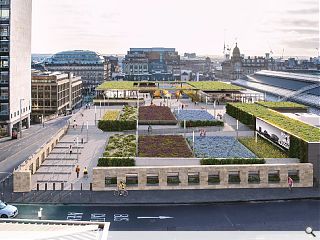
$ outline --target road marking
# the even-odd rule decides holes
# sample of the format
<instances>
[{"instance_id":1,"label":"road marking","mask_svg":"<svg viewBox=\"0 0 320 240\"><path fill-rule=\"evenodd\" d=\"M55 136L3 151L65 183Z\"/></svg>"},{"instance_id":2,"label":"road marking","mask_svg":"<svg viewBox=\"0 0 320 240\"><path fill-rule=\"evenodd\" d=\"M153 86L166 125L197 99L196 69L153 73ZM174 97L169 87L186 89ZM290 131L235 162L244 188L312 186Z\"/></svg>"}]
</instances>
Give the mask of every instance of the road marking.
<instances>
[{"instance_id":1,"label":"road marking","mask_svg":"<svg viewBox=\"0 0 320 240\"><path fill-rule=\"evenodd\" d=\"M124 221L129 222L129 215L127 214L114 214L114 222L119 222Z\"/></svg>"},{"instance_id":2,"label":"road marking","mask_svg":"<svg viewBox=\"0 0 320 240\"><path fill-rule=\"evenodd\" d=\"M91 213L91 217L90 221L95 222L105 222L106 216L106 214L94 213L92 215Z\"/></svg>"},{"instance_id":3,"label":"road marking","mask_svg":"<svg viewBox=\"0 0 320 240\"><path fill-rule=\"evenodd\" d=\"M81 221L83 216L83 213L69 212L67 216L67 220L70 221Z\"/></svg>"},{"instance_id":4,"label":"road marking","mask_svg":"<svg viewBox=\"0 0 320 240\"><path fill-rule=\"evenodd\" d=\"M163 216L159 216L157 217L137 217L137 219L158 219L163 220L168 219L172 219L175 217Z\"/></svg>"},{"instance_id":5,"label":"road marking","mask_svg":"<svg viewBox=\"0 0 320 240\"><path fill-rule=\"evenodd\" d=\"M234 227L234 225L230 219L225 213L224 216L231 226Z\"/></svg>"}]
</instances>

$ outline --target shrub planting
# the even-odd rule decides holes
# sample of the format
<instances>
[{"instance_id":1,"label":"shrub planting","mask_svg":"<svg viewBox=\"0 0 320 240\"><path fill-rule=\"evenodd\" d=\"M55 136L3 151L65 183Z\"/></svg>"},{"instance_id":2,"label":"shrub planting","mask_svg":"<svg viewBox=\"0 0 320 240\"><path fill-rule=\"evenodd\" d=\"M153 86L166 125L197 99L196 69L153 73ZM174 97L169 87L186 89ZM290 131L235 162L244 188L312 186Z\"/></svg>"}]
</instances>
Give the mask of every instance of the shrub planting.
<instances>
[{"instance_id":1,"label":"shrub planting","mask_svg":"<svg viewBox=\"0 0 320 240\"><path fill-rule=\"evenodd\" d=\"M220 127L224 126L224 122L222 121L204 121L198 120L196 121L186 121L186 127L200 127L217 126L222 126ZM184 127L184 123L183 120L180 124L181 127Z\"/></svg>"},{"instance_id":2,"label":"shrub planting","mask_svg":"<svg viewBox=\"0 0 320 240\"><path fill-rule=\"evenodd\" d=\"M113 158L103 157L98 160L98 167L122 167L135 166L135 160L132 158Z\"/></svg>"},{"instance_id":3,"label":"shrub planting","mask_svg":"<svg viewBox=\"0 0 320 240\"><path fill-rule=\"evenodd\" d=\"M105 156L103 157L132 157L136 156L136 142L135 135L120 135L116 134L116 135L110 137L110 138L105 151L103 155Z\"/></svg>"}]
</instances>

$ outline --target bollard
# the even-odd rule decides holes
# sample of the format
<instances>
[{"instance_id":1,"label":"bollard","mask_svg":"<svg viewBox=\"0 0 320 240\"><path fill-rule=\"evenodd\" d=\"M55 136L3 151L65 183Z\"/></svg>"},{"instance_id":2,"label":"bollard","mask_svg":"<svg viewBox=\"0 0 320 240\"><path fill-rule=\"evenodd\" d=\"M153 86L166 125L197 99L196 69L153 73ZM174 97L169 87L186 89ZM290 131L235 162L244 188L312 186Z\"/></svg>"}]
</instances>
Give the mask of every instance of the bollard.
<instances>
[{"instance_id":1,"label":"bollard","mask_svg":"<svg viewBox=\"0 0 320 240\"><path fill-rule=\"evenodd\" d=\"M1 195L1 199L4 203L4 196L3 198L4 193L2 191Z\"/></svg>"},{"instance_id":2,"label":"bollard","mask_svg":"<svg viewBox=\"0 0 320 240\"><path fill-rule=\"evenodd\" d=\"M45 183L45 191L47 191L47 183Z\"/></svg>"},{"instance_id":3,"label":"bollard","mask_svg":"<svg viewBox=\"0 0 320 240\"><path fill-rule=\"evenodd\" d=\"M73 183L71 183L71 191L73 191Z\"/></svg>"},{"instance_id":4,"label":"bollard","mask_svg":"<svg viewBox=\"0 0 320 240\"><path fill-rule=\"evenodd\" d=\"M39 183L37 183L37 191L39 191L39 187L40 189L39 184Z\"/></svg>"},{"instance_id":5,"label":"bollard","mask_svg":"<svg viewBox=\"0 0 320 240\"><path fill-rule=\"evenodd\" d=\"M55 183L53 183L53 191L55 191Z\"/></svg>"},{"instance_id":6,"label":"bollard","mask_svg":"<svg viewBox=\"0 0 320 240\"><path fill-rule=\"evenodd\" d=\"M90 191L92 191L92 183L90 183Z\"/></svg>"},{"instance_id":7,"label":"bollard","mask_svg":"<svg viewBox=\"0 0 320 240\"><path fill-rule=\"evenodd\" d=\"M64 184L65 183L61 182L61 189L63 192L64 188Z\"/></svg>"},{"instance_id":8,"label":"bollard","mask_svg":"<svg viewBox=\"0 0 320 240\"><path fill-rule=\"evenodd\" d=\"M82 192L83 187L82 183L81 182L80 189Z\"/></svg>"}]
</instances>

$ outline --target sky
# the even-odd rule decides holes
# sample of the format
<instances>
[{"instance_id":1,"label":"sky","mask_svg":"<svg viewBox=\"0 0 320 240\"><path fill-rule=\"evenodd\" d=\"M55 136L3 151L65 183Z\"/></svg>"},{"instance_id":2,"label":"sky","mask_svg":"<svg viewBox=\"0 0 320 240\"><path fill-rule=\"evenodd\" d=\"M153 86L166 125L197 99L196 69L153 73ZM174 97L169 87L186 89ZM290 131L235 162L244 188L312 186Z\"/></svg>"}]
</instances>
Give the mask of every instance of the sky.
<instances>
[{"instance_id":1,"label":"sky","mask_svg":"<svg viewBox=\"0 0 320 240\"><path fill-rule=\"evenodd\" d=\"M119 1L109 0L33 0L32 53L54 53L65 50L83 49L96 51L105 54L125 54L132 47L172 47L178 50L180 54L187 52L195 52L199 55L223 55L224 44L234 48L236 41L242 54L254 56L263 55L268 52L272 52L274 56L317 56L319 44L319 0L163 0L159 1L151 0L123 0Z\"/></svg>"}]
</instances>

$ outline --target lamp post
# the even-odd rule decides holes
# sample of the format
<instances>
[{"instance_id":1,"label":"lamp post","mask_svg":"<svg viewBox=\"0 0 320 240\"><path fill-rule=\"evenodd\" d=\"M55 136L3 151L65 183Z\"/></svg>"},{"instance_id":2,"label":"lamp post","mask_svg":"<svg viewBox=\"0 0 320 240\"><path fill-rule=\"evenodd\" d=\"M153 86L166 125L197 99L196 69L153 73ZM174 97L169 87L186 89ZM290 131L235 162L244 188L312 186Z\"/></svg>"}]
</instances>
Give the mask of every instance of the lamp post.
<instances>
[{"instance_id":1,"label":"lamp post","mask_svg":"<svg viewBox=\"0 0 320 240\"><path fill-rule=\"evenodd\" d=\"M137 92L137 112L136 127L136 154L138 157L138 134L139 120L138 122L139 116L139 89Z\"/></svg>"},{"instance_id":2,"label":"lamp post","mask_svg":"<svg viewBox=\"0 0 320 240\"><path fill-rule=\"evenodd\" d=\"M22 101L26 100L24 99L20 99L20 117L19 126L20 134L20 138L22 138Z\"/></svg>"},{"instance_id":3,"label":"lamp post","mask_svg":"<svg viewBox=\"0 0 320 240\"><path fill-rule=\"evenodd\" d=\"M87 143L88 141L88 120L86 124L87 134Z\"/></svg>"}]
</instances>

